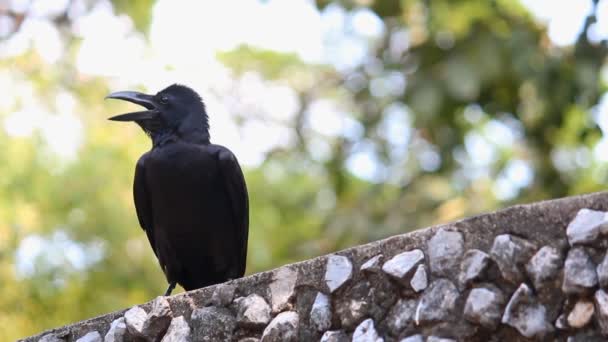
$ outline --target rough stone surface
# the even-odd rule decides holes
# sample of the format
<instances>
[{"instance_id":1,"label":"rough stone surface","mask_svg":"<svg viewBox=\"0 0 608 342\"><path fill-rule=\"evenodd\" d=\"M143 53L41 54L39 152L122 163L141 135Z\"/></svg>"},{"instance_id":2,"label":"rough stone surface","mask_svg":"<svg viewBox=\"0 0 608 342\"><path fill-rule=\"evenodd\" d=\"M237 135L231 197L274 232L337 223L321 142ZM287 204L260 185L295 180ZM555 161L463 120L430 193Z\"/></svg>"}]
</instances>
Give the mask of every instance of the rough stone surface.
<instances>
[{"instance_id":1,"label":"rough stone surface","mask_svg":"<svg viewBox=\"0 0 608 342\"><path fill-rule=\"evenodd\" d=\"M576 232L570 236L574 246L569 245L567 229L580 223L572 223L580 210L585 208L603 213L608 209L608 192L520 206L390 238L229 282L167 297L174 318L164 336L165 342L186 340L189 326L191 341L226 341L257 342L267 330L266 340L279 335L280 326L287 327L287 335L302 341L350 341L357 327L370 318L379 339L395 342L418 335L424 340L443 339L468 342L493 341L554 341L585 342L604 341L608 340L608 295L605 291L608 260L603 262L608 244L608 224L601 223L596 238L582 237ZM148 325L156 304L152 301L141 305L127 313L123 310L53 330L25 339L25 342L52 341L73 342L94 331L108 335L110 341L138 341L151 340L143 335L144 324ZM444 277L431 272L431 253L434 260L446 252L429 248L437 242L460 240L442 237L447 232L461 234L463 244L458 263L446 268ZM270 311L268 323L252 324L236 324L244 299L257 293ZM492 303L488 291L499 291L509 304L502 308L502 320L493 327L484 321L493 311L479 308ZM319 310L324 300L316 298L320 292L327 296L331 321L329 325ZM416 271L426 270L428 287L417 293ZM419 251L419 258L406 267L402 254ZM286 313L298 316L290 325L274 321ZM338 267L326 277L328 262L332 260L347 267ZM584 281L593 278L593 273L597 273L598 283ZM562 291L566 279L566 293Z\"/></svg>"},{"instance_id":2,"label":"rough stone surface","mask_svg":"<svg viewBox=\"0 0 608 342\"><path fill-rule=\"evenodd\" d=\"M443 229L439 229L435 235L430 240L428 244L428 249L430 268L431 274L441 277L446 277L450 278L454 273L454 269L457 269L460 263L464 250L464 240L461 232L455 231L450 231Z\"/></svg>"},{"instance_id":3,"label":"rough stone surface","mask_svg":"<svg viewBox=\"0 0 608 342\"><path fill-rule=\"evenodd\" d=\"M159 296L152 302L152 309L148 315L142 329L142 335L146 337L149 340L154 341L163 336L172 320L172 312L169 304L165 296Z\"/></svg>"},{"instance_id":4,"label":"rough stone surface","mask_svg":"<svg viewBox=\"0 0 608 342\"><path fill-rule=\"evenodd\" d=\"M424 342L424 338L422 335L418 334L414 335L412 335L404 338L399 341L401 342Z\"/></svg>"},{"instance_id":5,"label":"rough stone surface","mask_svg":"<svg viewBox=\"0 0 608 342\"><path fill-rule=\"evenodd\" d=\"M415 316L415 320L417 324L426 324L447 319L453 312L456 306L456 302L459 296L459 293L454 284L450 281L446 279L439 279L431 283L430 287L424 292L418 304Z\"/></svg>"},{"instance_id":6,"label":"rough stone surface","mask_svg":"<svg viewBox=\"0 0 608 342\"><path fill-rule=\"evenodd\" d=\"M412 278L410 282L410 285L415 292L420 292L427 288L428 284L427 274L425 265L420 264L422 265L418 265L417 269Z\"/></svg>"},{"instance_id":7,"label":"rough stone surface","mask_svg":"<svg viewBox=\"0 0 608 342\"><path fill-rule=\"evenodd\" d=\"M556 248L549 246L543 246L529 261L526 266L526 271L533 283L534 287L538 289L543 287L548 281L552 281L557 277L559 270L563 263L563 259L560 252Z\"/></svg>"},{"instance_id":8,"label":"rough stone surface","mask_svg":"<svg viewBox=\"0 0 608 342\"><path fill-rule=\"evenodd\" d=\"M214 290L210 300L210 304L214 306L227 306L233 301L236 288L236 285L229 283L225 284L221 284L217 286Z\"/></svg>"},{"instance_id":9,"label":"rough stone surface","mask_svg":"<svg viewBox=\"0 0 608 342\"><path fill-rule=\"evenodd\" d=\"M337 330L333 331L326 331L322 336L320 340L320 342L346 342L350 341L347 334L344 331L340 330Z\"/></svg>"},{"instance_id":10,"label":"rough stone surface","mask_svg":"<svg viewBox=\"0 0 608 342\"><path fill-rule=\"evenodd\" d=\"M473 323L478 324L490 329L495 329L500 322L505 302L504 296L500 290L496 288L476 288L471 290L467 298L464 309L464 318Z\"/></svg>"},{"instance_id":11,"label":"rough stone surface","mask_svg":"<svg viewBox=\"0 0 608 342\"><path fill-rule=\"evenodd\" d=\"M331 294L338 289L346 283L352 276L352 271L353 267L351 261L347 257L338 255L332 255L327 258L327 262L325 276L325 283Z\"/></svg>"},{"instance_id":12,"label":"rough stone surface","mask_svg":"<svg viewBox=\"0 0 608 342\"><path fill-rule=\"evenodd\" d=\"M238 300L238 304L237 323L242 326L249 327L261 327L267 324L271 318L271 311L270 307L262 297L257 294L252 294L244 298Z\"/></svg>"},{"instance_id":13,"label":"rough stone surface","mask_svg":"<svg viewBox=\"0 0 608 342\"><path fill-rule=\"evenodd\" d=\"M390 333L396 336L400 334L403 330L409 327L413 327L414 325L415 313L416 315L417 301L414 299L401 299L391 308L385 321L388 327Z\"/></svg>"},{"instance_id":14,"label":"rough stone surface","mask_svg":"<svg viewBox=\"0 0 608 342\"><path fill-rule=\"evenodd\" d=\"M147 314L145 310L138 306L134 306L126 312L124 316L127 329L130 334L134 336L138 336L143 337L142 331L147 317Z\"/></svg>"},{"instance_id":15,"label":"rough stone surface","mask_svg":"<svg viewBox=\"0 0 608 342\"><path fill-rule=\"evenodd\" d=\"M93 332L90 332L84 336L76 340L76 342L102 342L103 340L99 332L95 331L91 331Z\"/></svg>"},{"instance_id":16,"label":"rough stone surface","mask_svg":"<svg viewBox=\"0 0 608 342\"><path fill-rule=\"evenodd\" d=\"M466 252L463 257L463 260L460 266L459 281L460 285L464 287L477 280L481 278L484 273L487 269L490 261L490 258L488 254L482 251L475 249L471 249Z\"/></svg>"},{"instance_id":17,"label":"rough stone surface","mask_svg":"<svg viewBox=\"0 0 608 342\"><path fill-rule=\"evenodd\" d=\"M518 330L524 336L530 338L534 337L538 338L542 338L552 331L552 325L547 321L546 312L546 308L534 298L532 291L526 284L521 284L511 298L504 312L502 319L502 323L507 324Z\"/></svg>"},{"instance_id":18,"label":"rough stone surface","mask_svg":"<svg viewBox=\"0 0 608 342\"><path fill-rule=\"evenodd\" d=\"M124 317L120 317L112 322L109 329L104 338L104 342L122 342L124 341L127 328Z\"/></svg>"},{"instance_id":19,"label":"rough stone surface","mask_svg":"<svg viewBox=\"0 0 608 342\"><path fill-rule=\"evenodd\" d=\"M402 282L405 284L407 284L408 277L413 271L418 263L422 262L424 259L424 253L419 249L413 250L401 253L395 256L386 262L382 265L382 270L389 275Z\"/></svg>"},{"instance_id":20,"label":"rough stone surface","mask_svg":"<svg viewBox=\"0 0 608 342\"><path fill-rule=\"evenodd\" d=\"M567 294L581 294L590 290L596 286L598 282L598 279L595 266L588 253L581 247L575 247L568 252L564 267L564 275L562 287L562 291Z\"/></svg>"},{"instance_id":21,"label":"rough stone surface","mask_svg":"<svg viewBox=\"0 0 608 342\"><path fill-rule=\"evenodd\" d=\"M601 289L595 292L594 299L595 309L596 315L596 319L600 328L601 333L605 336L608 336L608 293Z\"/></svg>"},{"instance_id":22,"label":"rough stone surface","mask_svg":"<svg viewBox=\"0 0 608 342\"><path fill-rule=\"evenodd\" d=\"M350 299L338 302L336 306L336 313L339 318L341 326L345 328L349 329L355 326L362 321L365 317L369 308L369 302L365 300L361 299L356 299L352 298L354 299Z\"/></svg>"},{"instance_id":23,"label":"rough stone surface","mask_svg":"<svg viewBox=\"0 0 608 342\"><path fill-rule=\"evenodd\" d=\"M508 234L501 234L496 237L493 244L490 255L497 265L504 279L514 284L521 283L524 279L524 273L522 272L522 268L534 254L536 249L534 245L524 239Z\"/></svg>"},{"instance_id":24,"label":"rough stone surface","mask_svg":"<svg viewBox=\"0 0 608 342\"><path fill-rule=\"evenodd\" d=\"M228 341L232 339L233 333L236 327L236 322L235 318L229 310L225 308L211 307L204 307L193 310L190 325L192 332L192 339L195 341Z\"/></svg>"},{"instance_id":25,"label":"rough stone surface","mask_svg":"<svg viewBox=\"0 0 608 342\"><path fill-rule=\"evenodd\" d=\"M160 342L191 342L191 330L188 324L183 316L179 316L174 318L173 318L170 324L166 333Z\"/></svg>"},{"instance_id":26,"label":"rough stone surface","mask_svg":"<svg viewBox=\"0 0 608 342\"><path fill-rule=\"evenodd\" d=\"M570 327L575 328L581 328L588 324L593 316L594 310L594 305L592 301L586 300L579 300L574 307L567 317L567 322Z\"/></svg>"},{"instance_id":27,"label":"rough stone surface","mask_svg":"<svg viewBox=\"0 0 608 342\"><path fill-rule=\"evenodd\" d=\"M378 342L382 341L377 332L375 328L374 323L372 319L367 319L360 323L355 330L352 338L352 342Z\"/></svg>"},{"instance_id":28,"label":"rough stone surface","mask_svg":"<svg viewBox=\"0 0 608 342\"><path fill-rule=\"evenodd\" d=\"M608 288L608 252L607 252L599 265L597 266L596 271L598 276L598 280L601 287L605 289Z\"/></svg>"},{"instance_id":29,"label":"rough stone surface","mask_svg":"<svg viewBox=\"0 0 608 342\"><path fill-rule=\"evenodd\" d=\"M605 212L583 208L579 211L574 219L570 223L567 228L567 235L570 245L589 243L595 241L603 228L601 227L608 223L608 218Z\"/></svg>"},{"instance_id":30,"label":"rough stone surface","mask_svg":"<svg viewBox=\"0 0 608 342\"><path fill-rule=\"evenodd\" d=\"M299 316L296 312L290 311L279 313L273 320L272 320L264 330L262 335L261 342L283 342L297 341L298 337Z\"/></svg>"},{"instance_id":31,"label":"rough stone surface","mask_svg":"<svg viewBox=\"0 0 608 342\"><path fill-rule=\"evenodd\" d=\"M329 297L323 293L319 292L316 297L311 309L310 316L310 322L314 328L318 331L324 331L328 330L331 326L332 318L331 303Z\"/></svg>"},{"instance_id":32,"label":"rough stone surface","mask_svg":"<svg viewBox=\"0 0 608 342\"><path fill-rule=\"evenodd\" d=\"M379 254L371 258L361 265L363 266L360 267L360 271L365 272L376 273L381 272L382 268L381 269L384 258L383 254Z\"/></svg>"},{"instance_id":33,"label":"rough stone surface","mask_svg":"<svg viewBox=\"0 0 608 342\"><path fill-rule=\"evenodd\" d=\"M295 286L297 279L297 272L289 267L279 269L274 272L273 281L269 286L272 311L276 313L289 308L289 302L295 294Z\"/></svg>"}]
</instances>

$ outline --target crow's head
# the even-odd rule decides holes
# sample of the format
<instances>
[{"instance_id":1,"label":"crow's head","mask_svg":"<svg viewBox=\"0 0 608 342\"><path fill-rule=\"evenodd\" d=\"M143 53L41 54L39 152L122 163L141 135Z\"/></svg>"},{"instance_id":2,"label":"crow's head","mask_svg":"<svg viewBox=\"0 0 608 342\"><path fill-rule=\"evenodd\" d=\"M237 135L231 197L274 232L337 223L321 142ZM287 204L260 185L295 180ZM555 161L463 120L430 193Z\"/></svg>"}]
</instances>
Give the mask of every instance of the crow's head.
<instances>
[{"instance_id":1,"label":"crow's head","mask_svg":"<svg viewBox=\"0 0 608 342\"><path fill-rule=\"evenodd\" d=\"M120 91L109 94L106 98L125 100L145 107L147 110L123 114L111 117L109 120L120 121L133 121L140 125L145 132L153 138L156 134L169 131L183 131L200 130L204 132L208 132L208 120L204 105L201 98L195 91L188 87L183 85L173 84L154 95L150 95L133 91Z\"/></svg>"}]
</instances>

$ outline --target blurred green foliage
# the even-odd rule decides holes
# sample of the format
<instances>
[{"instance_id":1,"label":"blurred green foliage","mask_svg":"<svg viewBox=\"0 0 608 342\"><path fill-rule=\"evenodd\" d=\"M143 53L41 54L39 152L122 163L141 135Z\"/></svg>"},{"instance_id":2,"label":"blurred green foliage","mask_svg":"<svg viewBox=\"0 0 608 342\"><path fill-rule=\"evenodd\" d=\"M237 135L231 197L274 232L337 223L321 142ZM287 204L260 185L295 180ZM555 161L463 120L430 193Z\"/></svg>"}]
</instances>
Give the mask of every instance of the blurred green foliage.
<instances>
[{"instance_id":1,"label":"blurred green foliage","mask_svg":"<svg viewBox=\"0 0 608 342\"><path fill-rule=\"evenodd\" d=\"M517 203L601 190L608 176L606 163L593 153L603 135L592 115L606 86L600 76L605 70L606 44L589 41L587 32L595 17L590 16L574 47L553 47L545 30L521 6L510 1L387 0L345 1L316 1L321 10L341 8L348 12L368 7L383 21L384 35L370 42L369 55L356 67L340 71L330 65L311 65L295 56L244 46L217 56L240 78L254 71L270 82L288 86L296 92L301 108L287 124L297 143L272 149L258 168L245 170L251 198L251 223L248 274L421 227ZM0 288L0 340L12 340L49 328L147 301L162 292L166 284L143 233L138 227L130 194L134 162L150 145L138 128L105 124L104 118L125 108L115 104L102 104L101 99L111 90L103 78L81 77L76 70L74 49L80 44L69 27L70 15L57 15L54 21L69 42L67 55L58 66L45 64L34 52L0 60L0 71L31 83L33 96L52 110L59 91L68 90L77 98L75 111L84 123L84 143L73 163L64 163L46 152L42 136L13 137L0 130ZM19 248L28 237L62 240L58 232L92 251L99 245L105 253L88 268L69 258L70 243L63 249L41 253L25 276L15 268ZM326 135L311 128L310 109L318 100L331 101L355 128L354 132ZM116 11L130 16L138 30L147 33L154 1L113 1ZM376 163L376 177L362 179L347 165L360 151L368 151ZM19 14L6 12L15 19L15 32L19 32ZM242 123L249 119L246 110L236 113Z\"/></svg>"}]
</instances>

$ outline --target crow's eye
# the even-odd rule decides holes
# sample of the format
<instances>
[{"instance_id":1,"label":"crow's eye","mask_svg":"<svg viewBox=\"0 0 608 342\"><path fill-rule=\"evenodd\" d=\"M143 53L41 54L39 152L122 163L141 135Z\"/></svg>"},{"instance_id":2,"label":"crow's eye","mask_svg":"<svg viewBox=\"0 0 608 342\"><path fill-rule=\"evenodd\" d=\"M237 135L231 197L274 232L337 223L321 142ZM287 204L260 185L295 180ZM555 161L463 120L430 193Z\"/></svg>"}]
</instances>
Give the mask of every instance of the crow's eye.
<instances>
[{"instance_id":1,"label":"crow's eye","mask_svg":"<svg viewBox=\"0 0 608 342\"><path fill-rule=\"evenodd\" d=\"M162 104L168 104L169 100L169 98L165 95L164 95L160 97L159 102Z\"/></svg>"}]
</instances>

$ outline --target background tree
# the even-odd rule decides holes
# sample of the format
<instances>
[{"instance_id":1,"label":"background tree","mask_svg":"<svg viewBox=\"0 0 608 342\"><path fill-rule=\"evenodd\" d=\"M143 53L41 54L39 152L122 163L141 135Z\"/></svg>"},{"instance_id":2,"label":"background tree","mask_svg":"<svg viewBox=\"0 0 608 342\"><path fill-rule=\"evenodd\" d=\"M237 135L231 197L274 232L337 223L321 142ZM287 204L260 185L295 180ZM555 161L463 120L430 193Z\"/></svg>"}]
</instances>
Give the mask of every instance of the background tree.
<instances>
[{"instance_id":1,"label":"background tree","mask_svg":"<svg viewBox=\"0 0 608 342\"><path fill-rule=\"evenodd\" d=\"M260 137L255 144L265 145L265 138L279 140L264 150L261 159L247 165L246 174L251 200L251 229L248 274L440 222L520 203L604 189L607 173L605 152L608 111L604 105L606 46L598 37L596 18L602 4L596 0L573 45L559 46L550 40L546 29L522 5L508 1L337 0L315 2L321 17L337 18L323 36L330 56L322 61L307 61L297 54L282 53L249 45L228 49L217 56L230 77L202 91L220 101L210 116L223 120L217 109L224 108L235 125L236 139L277 132L276 136ZM100 101L109 91L132 87L109 76L83 74L82 54L88 47L84 17L104 5L125 21L125 48L148 42L156 1L67 1L53 9L43 8L44 1L0 2L0 116L5 126L0 131L0 324L0 340L11 340L49 328L146 301L163 292L165 282L135 218L130 191L134 162L150 144L136 126L128 129L106 123L104 118L124 108ZM52 55L37 47L47 44L48 31L56 32L62 45ZM110 46L103 58L121 56ZM158 65L157 74L171 69L173 65ZM25 40L26 31L39 33ZM143 78L138 85L153 87ZM242 152L238 159L252 159Z\"/></svg>"}]
</instances>

